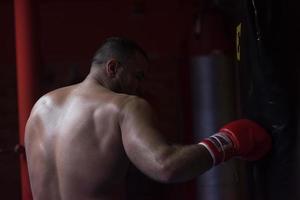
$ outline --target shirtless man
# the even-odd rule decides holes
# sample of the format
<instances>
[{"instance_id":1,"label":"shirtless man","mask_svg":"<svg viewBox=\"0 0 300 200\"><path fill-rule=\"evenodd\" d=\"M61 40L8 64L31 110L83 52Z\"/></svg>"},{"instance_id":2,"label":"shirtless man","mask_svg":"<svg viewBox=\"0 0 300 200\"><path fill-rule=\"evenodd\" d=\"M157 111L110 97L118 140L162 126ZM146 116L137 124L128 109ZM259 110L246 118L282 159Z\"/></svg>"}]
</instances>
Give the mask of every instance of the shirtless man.
<instances>
[{"instance_id":1,"label":"shirtless man","mask_svg":"<svg viewBox=\"0 0 300 200\"><path fill-rule=\"evenodd\" d=\"M247 120L238 120L224 126L219 133L205 139L201 143L192 145L172 145L167 143L156 127L155 118L148 103L137 95L143 78L148 66L147 58L142 49L133 42L122 38L108 38L94 56L90 72L84 81L78 84L58 89L47 94L39 99L32 110L26 126L25 145L28 162L30 181L34 200L101 200L124 199L123 189L125 176L130 162L145 174L158 181L165 183L183 181L196 177L213 166L229 159L234 156L238 156L251 160L259 159L269 151L271 144L268 134L254 122Z\"/></svg>"}]
</instances>

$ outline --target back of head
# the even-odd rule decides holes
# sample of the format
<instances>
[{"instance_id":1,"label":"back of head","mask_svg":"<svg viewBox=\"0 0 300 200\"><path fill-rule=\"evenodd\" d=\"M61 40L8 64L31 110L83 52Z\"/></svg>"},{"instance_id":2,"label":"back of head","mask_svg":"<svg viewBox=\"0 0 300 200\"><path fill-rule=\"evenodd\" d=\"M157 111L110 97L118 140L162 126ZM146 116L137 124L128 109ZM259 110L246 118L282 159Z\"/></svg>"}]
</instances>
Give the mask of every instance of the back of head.
<instances>
[{"instance_id":1,"label":"back of head","mask_svg":"<svg viewBox=\"0 0 300 200\"><path fill-rule=\"evenodd\" d=\"M116 59L120 62L125 63L126 61L134 56L136 52L141 53L148 61L148 58L146 54L142 48L137 44L133 41L128 39L117 37L112 37L107 39L102 43L102 44L100 48L98 49L94 55L92 63L94 65L99 65L104 63L110 59L112 58Z\"/></svg>"}]
</instances>

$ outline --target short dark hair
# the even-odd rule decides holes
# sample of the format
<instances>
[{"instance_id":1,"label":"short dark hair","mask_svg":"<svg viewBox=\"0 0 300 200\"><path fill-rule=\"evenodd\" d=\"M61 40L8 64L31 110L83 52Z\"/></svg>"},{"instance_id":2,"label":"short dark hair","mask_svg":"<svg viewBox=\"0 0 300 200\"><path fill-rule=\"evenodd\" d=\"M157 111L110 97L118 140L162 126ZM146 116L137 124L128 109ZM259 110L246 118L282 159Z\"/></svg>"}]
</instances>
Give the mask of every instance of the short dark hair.
<instances>
[{"instance_id":1,"label":"short dark hair","mask_svg":"<svg viewBox=\"0 0 300 200\"><path fill-rule=\"evenodd\" d=\"M133 56L134 56L136 52L138 52L142 54L146 59L147 60L149 60L147 55L145 52L138 44L131 40L125 38L117 37L110 37L105 40L100 47L96 52L93 57L92 64L100 64L104 63L109 59L113 57L117 59L121 62L125 62Z\"/></svg>"}]
</instances>

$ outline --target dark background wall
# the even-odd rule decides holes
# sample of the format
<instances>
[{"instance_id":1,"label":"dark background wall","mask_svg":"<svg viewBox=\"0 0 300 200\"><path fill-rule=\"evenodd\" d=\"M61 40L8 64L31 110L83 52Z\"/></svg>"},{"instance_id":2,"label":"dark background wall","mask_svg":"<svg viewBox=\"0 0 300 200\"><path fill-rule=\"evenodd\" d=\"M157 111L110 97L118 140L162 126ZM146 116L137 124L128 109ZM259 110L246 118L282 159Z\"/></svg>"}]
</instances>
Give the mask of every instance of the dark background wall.
<instances>
[{"instance_id":1,"label":"dark background wall","mask_svg":"<svg viewBox=\"0 0 300 200\"><path fill-rule=\"evenodd\" d=\"M16 84L15 50L14 47L14 28L13 7L12 3L8 1L6 2L0 1L0 39L1 53L0 60L0 72L1 76L0 81L1 94L0 103L0 114L1 118L0 133L0 148L5 150L9 149L18 143L18 118L17 107ZM3 195L3 199L19 199L20 195L19 188L20 188L18 155L11 152L7 153L0 153L0 190L1 200Z\"/></svg>"}]
</instances>

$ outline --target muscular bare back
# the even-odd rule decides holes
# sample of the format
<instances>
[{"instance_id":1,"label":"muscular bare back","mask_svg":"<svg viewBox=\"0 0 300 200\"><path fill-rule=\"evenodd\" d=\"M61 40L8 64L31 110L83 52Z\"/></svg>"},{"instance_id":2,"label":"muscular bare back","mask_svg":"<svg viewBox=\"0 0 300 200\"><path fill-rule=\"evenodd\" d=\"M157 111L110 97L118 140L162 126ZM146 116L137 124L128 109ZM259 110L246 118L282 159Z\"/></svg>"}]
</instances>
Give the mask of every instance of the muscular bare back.
<instances>
[{"instance_id":1,"label":"muscular bare back","mask_svg":"<svg viewBox=\"0 0 300 200\"><path fill-rule=\"evenodd\" d=\"M102 87L91 84L82 83L77 85L59 89L44 96L37 102L32 112L26 128L26 148L31 182L33 190L34 199L38 200L57 199L71 200L118 199L121 197L122 184L127 168L129 162L123 148L119 122L119 111L123 101L129 96L114 93Z\"/></svg>"},{"instance_id":2,"label":"muscular bare back","mask_svg":"<svg viewBox=\"0 0 300 200\"><path fill-rule=\"evenodd\" d=\"M31 186L34 200L103 200L124 199L123 185L129 162L135 165L138 169L151 178L161 182L172 182L188 180L204 172L212 166L212 158L206 148L202 145L175 145L167 143L157 128L152 110L146 100L128 94L138 94L148 64L146 58L137 46L126 40L113 38L103 45L94 57L90 72L82 83L53 91L39 99L32 111L26 126L25 137L25 145ZM126 55L126 60L119 53Z\"/></svg>"}]
</instances>

